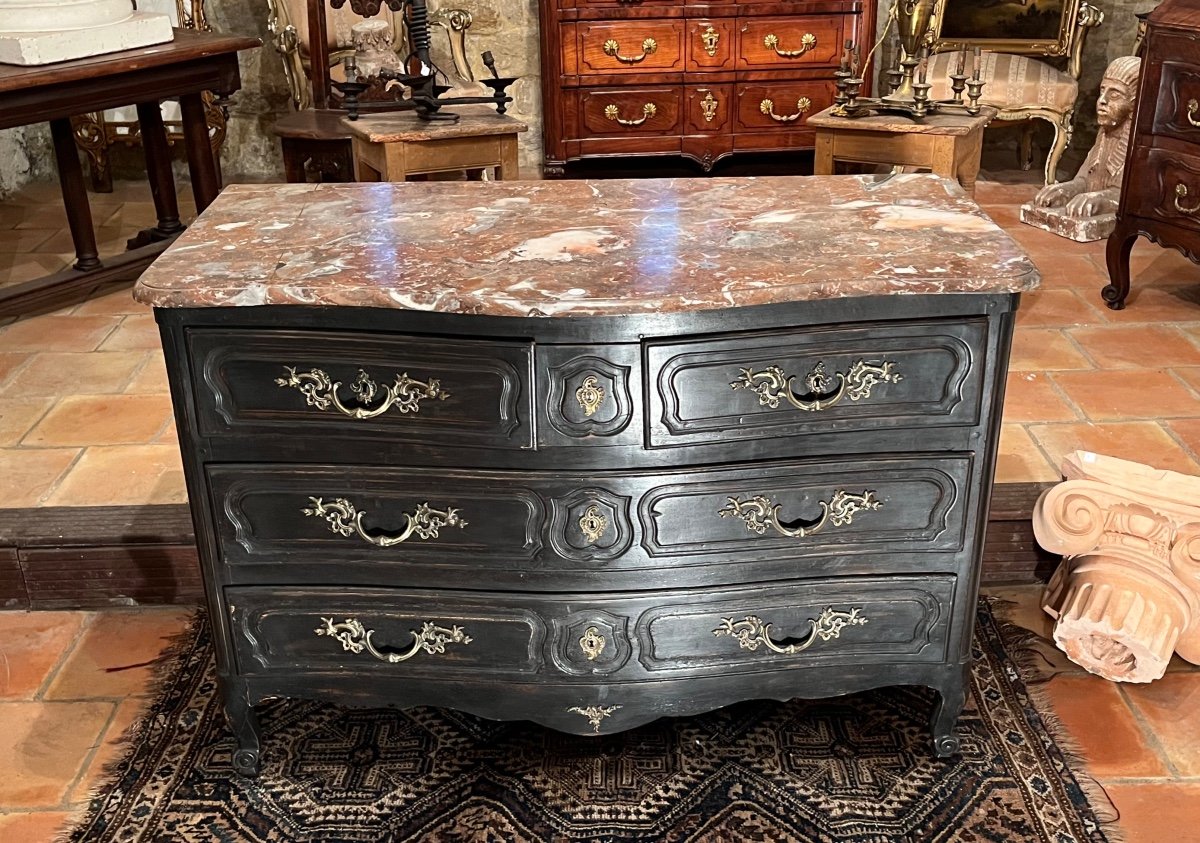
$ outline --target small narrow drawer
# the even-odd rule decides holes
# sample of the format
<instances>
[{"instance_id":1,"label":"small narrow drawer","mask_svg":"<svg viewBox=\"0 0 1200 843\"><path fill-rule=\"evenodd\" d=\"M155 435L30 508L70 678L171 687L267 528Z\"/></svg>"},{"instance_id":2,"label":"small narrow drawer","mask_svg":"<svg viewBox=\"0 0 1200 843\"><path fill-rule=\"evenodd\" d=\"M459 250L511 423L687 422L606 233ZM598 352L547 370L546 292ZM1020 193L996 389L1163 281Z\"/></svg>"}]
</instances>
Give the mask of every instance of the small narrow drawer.
<instances>
[{"instance_id":1,"label":"small narrow drawer","mask_svg":"<svg viewBox=\"0 0 1200 843\"><path fill-rule=\"evenodd\" d=\"M740 83L737 88L735 131L793 131L804 126L808 118L832 104L835 91L832 83L824 81L772 82Z\"/></svg>"},{"instance_id":2,"label":"small narrow drawer","mask_svg":"<svg viewBox=\"0 0 1200 843\"><path fill-rule=\"evenodd\" d=\"M779 586L706 591L662 604L640 615L636 627L642 665L649 673L701 675L713 673L781 670L800 665L818 665L842 662L858 664L893 660L932 663L944 660L956 578L946 575L902 578L855 578L808 581Z\"/></svg>"},{"instance_id":3,"label":"small narrow drawer","mask_svg":"<svg viewBox=\"0 0 1200 843\"><path fill-rule=\"evenodd\" d=\"M981 377L985 363L987 328L985 319L956 322L931 321L771 332L722 339L680 343L671 341L646 343L649 395L648 442L651 447L671 447L700 443L824 432L846 432L919 426L923 428L977 424L982 407Z\"/></svg>"},{"instance_id":4,"label":"small narrow drawer","mask_svg":"<svg viewBox=\"0 0 1200 843\"><path fill-rule=\"evenodd\" d=\"M733 94L733 85L696 86L685 88L686 114L684 134L709 133L729 133L731 129L734 101Z\"/></svg>"},{"instance_id":5,"label":"small narrow drawer","mask_svg":"<svg viewBox=\"0 0 1200 843\"><path fill-rule=\"evenodd\" d=\"M605 346L544 345L538 348L538 446L598 447L609 445L641 444L641 418L642 412L640 346L630 344Z\"/></svg>"},{"instance_id":6,"label":"small narrow drawer","mask_svg":"<svg viewBox=\"0 0 1200 843\"><path fill-rule=\"evenodd\" d=\"M240 673L250 675L279 671L326 672L376 672L428 678L465 678L483 675L502 675L512 678L539 672L546 626L536 613L512 601L497 599L495 595L446 595L430 590L250 587L226 589Z\"/></svg>"},{"instance_id":7,"label":"small narrow drawer","mask_svg":"<svg viewBox=\"0 0 1200 843\"><path fill-rule=\"evenodd\" d=\"M1162 63L1159 89L1157 93L1157 102L1143 106L1153 108L1152 133L1173 137L1189 142L1200 143L1200 72L1195 64L1168 60Z\"/></svg>"},{"instance_id":8,"label":"small narrow drawer","mask_svg":"<svg viewBox=\"0 0 1200 843\"><path fill-rule=\"evenodd\" d=\"M682 120L681 87L671 86L584 90L577 92L580 113L585 135L593 137L613 137L651 135L656 136L680 134Z\"/></svg>"},{"instance_id":9,"label":"small narrow drawer","mask_svg":"<svg viewBox=\"0 0 1200 843\"><path fill-rule=\"evenodd\" d=\"M687 70L721 71L734 69L738 30L735 18L702 18L688 20L686 33L687 45Z\"/></svg>"},{"instance_id":10,"label":"small narrow drawer","mask_svg":"<svg viewBox=\"0 0 1200 843\"><path fill-rule=\"evenodd\" d=\"M738 69L771 70L836 66L842 45L843 17L834 15L805 15L784 17L747 17L741 19L738 59Z\"/></svg>"},{"instance_id":11,"label":"small narrow drawer","mask_svg":"<svg viewBox=\"0 0 1200 843\"><path fill-rule=\"evenodd\" d=\"M1138 147L1131 162L1135 176L1127 213L1163 220L1195 230L1200 230L1200 157L1162 150Z\"/></svg>"},{"instance_id":12,"label":"small narrow drawer","mask_svg":"<svg viewBox=\"0 0 1200 843\"><path fill-rule=\"evenodd\" d=\"M597 75L630 74L652 72L681 72L684 68L684 24L682 20L658 19L633 19L620 21L580 22L576 25L580 75Z\"/></svg>"},{"instance_id":13,"label":"small narrow drawer","mask_svg":"<svg viewBox=\"0 0 1200 843\"><path fill-rule=\"evenodd\" d=\"M333 437L356 440L356 444L407 442L433 444L447 447L480 446L508 449L532 448L531 394L532 344L521 342L456 341L378 334L355 334L322 331L191 329L187 335L201 436Z\"/></svg>"}]
</instances>

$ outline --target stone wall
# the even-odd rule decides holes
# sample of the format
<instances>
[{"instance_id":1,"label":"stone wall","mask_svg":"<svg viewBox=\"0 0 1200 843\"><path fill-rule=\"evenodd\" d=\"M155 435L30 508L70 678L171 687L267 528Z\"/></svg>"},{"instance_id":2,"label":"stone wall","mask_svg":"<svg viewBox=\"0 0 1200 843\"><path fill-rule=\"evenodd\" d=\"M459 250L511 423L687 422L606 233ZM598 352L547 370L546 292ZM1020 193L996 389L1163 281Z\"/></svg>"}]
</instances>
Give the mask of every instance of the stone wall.
<instances>
[{"instance_id":1,"label":"stone wall","mask_svg":"<svg viewBox=\"0 0 1200 843\"><path fill-rule=\"evenodd\" d=\"M208 20L217 31L259 36L265 43L261 49L241 54L243 88L234 99L222 161L227 180L281 180L282 166L278 142L269 131L274 119L288 110L288 93L281 60L268 39L266 0L207 0ZM509 112L530 123L530 131L521 138L523 173L530 177L540 172L541 146L539 35L537 0L435 0L435 4L467 8L475 18L468 36L469 57L478 77L487 73L478 57L485 50L493 51L501 74L522 77L512 91L516 101ZM1158 0L1090 0L1105 12L1105 24L1090 33L1086 46L1076 137L1065 161L1065 170L1073 173L1095 137L1094 103L1102 71L1112 58L1130 53L1137 24L1133 13L1154 8ZM41 126L0 132L0 194L32 179L49 178L53 170L47 132ZM116 174L137 177L142 171L139 151L116 151ZM452 67L442 34L435 30L435 61L444 68ZM988 143L994 152L1015 142L1009 132L991 132ZM882 26L888 3L883 2L879 17ZM1038 137L1048 143L1049 131Z\"/></svg>"}]
</instances>

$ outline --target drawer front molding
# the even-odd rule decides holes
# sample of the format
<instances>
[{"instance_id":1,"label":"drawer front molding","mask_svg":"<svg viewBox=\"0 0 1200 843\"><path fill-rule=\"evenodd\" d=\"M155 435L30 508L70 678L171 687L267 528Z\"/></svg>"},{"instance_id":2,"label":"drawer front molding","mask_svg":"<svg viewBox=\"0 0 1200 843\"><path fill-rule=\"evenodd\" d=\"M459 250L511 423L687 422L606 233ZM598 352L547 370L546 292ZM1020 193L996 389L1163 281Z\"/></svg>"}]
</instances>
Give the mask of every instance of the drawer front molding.
<instances>
[{"instance_id":1,"label":"drawer front molding","mask_svg":"<svg viewBox=\"0 0 1200 843\"><path fill-rule=\"evenodd\" d=\"M566 496L552 498L550 504L550 546L561 558L589 565L610 561L626 553L633 541L633 528L631 520L631 498L597 487L578 490Z\"/></svg>"}]
</instances>

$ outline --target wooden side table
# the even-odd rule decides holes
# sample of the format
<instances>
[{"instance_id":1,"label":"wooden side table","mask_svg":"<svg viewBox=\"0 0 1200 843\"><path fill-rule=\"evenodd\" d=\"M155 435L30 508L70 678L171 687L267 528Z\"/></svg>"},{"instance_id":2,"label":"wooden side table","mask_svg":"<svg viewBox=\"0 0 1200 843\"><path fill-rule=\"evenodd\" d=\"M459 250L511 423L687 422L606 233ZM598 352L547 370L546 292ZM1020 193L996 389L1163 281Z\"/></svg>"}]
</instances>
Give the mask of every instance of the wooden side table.
<instances>
[{"instance_id":1,"label":"wooden side table","mask_svg":"<svg viewBox=\"0 0 1200 843\"><path fill-rule=\"evenodd\" d=\"M351 133L355 181L403 182L413 175L466 170L469 178L480 178L484 170L493 169L496 181L518 179L518 135L528 129L526 124L485 106L479 109L458 109L454 112L461 115L460 121L425 121L411 112L388 113L365 116L355 121L343 118L342 124Z\"/></svg>"},{"instance_id":2,"label":"wooden side table","mask_svg":"<svg viewBox=\"0 0 1200 843\"><path fill-rule=\"evenodd\" d=\"M997 115L996 109L984 106L978 115L931 115L918 122L898 115L872 115L855 119L832 116L830 107L808 119L807 125L816 129L814 175L833 175L835 161L926 167L936 174L956 179L969 194L973 195L979 169L983 130Z\"/></svg>"}]
</instances>

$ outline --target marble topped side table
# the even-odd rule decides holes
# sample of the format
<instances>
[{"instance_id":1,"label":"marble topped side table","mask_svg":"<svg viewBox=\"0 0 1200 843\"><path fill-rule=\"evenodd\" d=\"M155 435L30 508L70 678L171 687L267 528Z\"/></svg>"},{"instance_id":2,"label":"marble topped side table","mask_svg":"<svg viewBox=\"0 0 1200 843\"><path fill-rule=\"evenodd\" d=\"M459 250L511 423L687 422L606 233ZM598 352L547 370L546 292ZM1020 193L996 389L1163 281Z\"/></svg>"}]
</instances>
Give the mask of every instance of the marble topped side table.
<instances>
[{"instance_id":1,"label":"marble topped side table","mask_svg":"<svg viewBox=\"0 0 1200 843\"><path fill-rule=\"evenodd\" d=\"M496 180L513 180L518 178L518 135L529 128L526 124L511 117L498 114L489 107L455 109L460 121L424 121L411 111L364 116L357 120L342 118L342 126L351 134L355 181L403 182L413 175L460 171L466 171L469 178L478 178L484 170L494 170Z\"/></svg>"},{"instance_id":2,"label":"marble topped side table","mask_svg":"<svg viewBox=\"0 0 1200 843\"><path fill-rule=\"evenodd\" d=\"M978 115L931 115L918 122L898 115L875 115L854 119L833 116L832 106L809 118L806 124L816 129L814 171L815 175L832 175L837 160L874 164L913 166L931 169L933 173L957 180L972 196L979 169L983 130L997 115L996 109L984 106Z\"/></svg>"}]
</instances>

